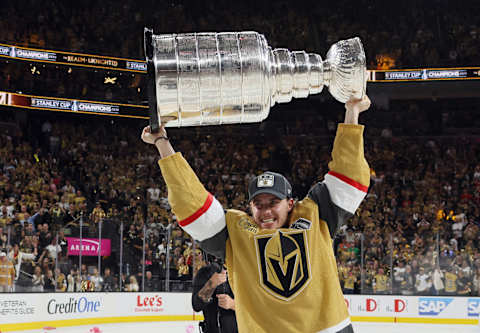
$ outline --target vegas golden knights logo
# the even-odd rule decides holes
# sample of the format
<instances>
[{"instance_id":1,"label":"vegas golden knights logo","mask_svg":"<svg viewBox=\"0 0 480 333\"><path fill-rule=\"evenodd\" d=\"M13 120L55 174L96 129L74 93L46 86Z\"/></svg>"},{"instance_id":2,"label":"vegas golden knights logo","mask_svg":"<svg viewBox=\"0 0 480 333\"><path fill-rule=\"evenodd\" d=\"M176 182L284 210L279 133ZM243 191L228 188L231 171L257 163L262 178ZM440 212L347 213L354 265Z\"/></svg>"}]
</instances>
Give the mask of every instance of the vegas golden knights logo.
<instances>
[{"instance_id":1,"label":"vegas golden knights logo","mask_svg":"<svg viewBox=\"0 0 480 333\"><path fill-rule=\"evenodd\" d=\"M306 231L302 230L283 231L279 230L273 234L263 235L259 235L255 237L256 244L258 265L260 270L260 283L264 289L277 298L288 301L297 296L307 285L311 278L310 266L308 254L308 247L306 239Z\"/></svg>"}]
</instances>

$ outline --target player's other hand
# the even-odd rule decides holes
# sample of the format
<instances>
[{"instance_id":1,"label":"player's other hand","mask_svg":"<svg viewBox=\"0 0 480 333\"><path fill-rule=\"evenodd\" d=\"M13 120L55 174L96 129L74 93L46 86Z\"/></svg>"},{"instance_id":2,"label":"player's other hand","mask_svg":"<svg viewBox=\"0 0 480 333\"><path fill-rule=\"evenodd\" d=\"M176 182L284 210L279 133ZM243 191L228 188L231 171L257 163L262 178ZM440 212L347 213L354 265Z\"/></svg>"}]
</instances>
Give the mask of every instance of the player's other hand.
<instances>
[{"instance_id":1,"label":"player's other hand","mask_svg":"<svg viewBox=\"0 0 480 333\"><path fill-rule=\"evenodd\" d=\"M345 107L347 111L352 111L356 113L360 113L370 108L371 102L368 96L366 95L361 99L351 99L345 103Z\"/></svg>"},{"instance_id":2,"label":"player's other hand","mask_svg":"<svg viewBox=\"0 0 480 333\"><path fill-rule=\"evenodd\" d=\"M345 103L346 112L345 113L345 119L344 123L347 124L358 124L358 120L359 116L360 113L366 110L370 107L371 103L370 99L365 95L363 98L359 99L351 99Z\"/></svg>"},{"instance_id":3,"label":"player's other hand","mask_svg":"<svg viewBox=\"0 0 480 333\"><path fill-rule=\"evenodd\" d=\"M161 137L166 137L167 135L166 131L164 127L164 124L162 124L159 129L160 130L156 133L152 133L151 130L150 126L146 126L143 130L141 136L141 138L145 143L150 144L154 144L156 138Z\"/></svg>"}]
</instances>

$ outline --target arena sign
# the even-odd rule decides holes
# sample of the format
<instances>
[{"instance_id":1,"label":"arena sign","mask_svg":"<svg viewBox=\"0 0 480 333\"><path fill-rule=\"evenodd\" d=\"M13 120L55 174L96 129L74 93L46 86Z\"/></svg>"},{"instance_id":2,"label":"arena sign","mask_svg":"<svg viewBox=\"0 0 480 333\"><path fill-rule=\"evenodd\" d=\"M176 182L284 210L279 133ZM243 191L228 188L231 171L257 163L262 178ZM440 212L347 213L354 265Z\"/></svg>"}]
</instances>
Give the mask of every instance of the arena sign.
<instances>
[{"instance_id":1,"label":"arena sign","mask_svg":"<svg viewBox=\"0 0 480 333\"><path fill-rule=\"evenodd\" d=\"M68 250L67 255L78 255L82 254L84 256L96 256L100 253L101 256L109 256L111 253L111 243L110 239L102 239L100 240L92 238L83 238L83 239L72 237L66 237Z\"/></svg>"},{"instance_id":2,"label":"arena sign","mask_svg":"<svg viewBox=\"0 0 480 333\"><path fill-rule=\"evenodd\" d=\"M0 44L0 57L3 57L13 59L53 63L63 65L69 65L85 67L134 72L143 73L147 73L146 61L97 55L93 55L69 52L45 50L17 46L5 44Z\"/></svg>"},{"instance_id":3,"label":"arena sign","mask_svg":"<svg viewBox=\"0 0 480 333\"><path fill-rule=\"evenodd\" d=\"M16 93L0 92L0 105L36 110L69 112L73 113L114 116L134 118L148 119L147 110L147 106L127 104L101 102L84 100L65 99L50 97L36 96Z\"/></svg>"},{"instance_id":4,"label":"arena sign","mask_svg":"<svg viewBox=\"0 0 480 333\"><path fill-rule=\"evenodd\" d=\"M480 67L466 67L464 68L435 68L407 69L375 70L369 71L369 82L396 82L419 81L431 81L454 80L480 80Z\"/></svg>"},{"instance_id":5,"label":"arena sign","mask_svg":"<svg viewBox=\"0 0 480 333\"><path fill-rule=\"evenodd\" d=\"M147 73L147 66L145 60L130 59L70 52L35 49L0 43L0 57L13 59L34 61L94 68L142 73ZM405 69L377 70L368 70L368 82L395 82L418 81L459 80L480 80L480 67L462 67L458 68L427 68Z\"/></svg>"}]
</instances>

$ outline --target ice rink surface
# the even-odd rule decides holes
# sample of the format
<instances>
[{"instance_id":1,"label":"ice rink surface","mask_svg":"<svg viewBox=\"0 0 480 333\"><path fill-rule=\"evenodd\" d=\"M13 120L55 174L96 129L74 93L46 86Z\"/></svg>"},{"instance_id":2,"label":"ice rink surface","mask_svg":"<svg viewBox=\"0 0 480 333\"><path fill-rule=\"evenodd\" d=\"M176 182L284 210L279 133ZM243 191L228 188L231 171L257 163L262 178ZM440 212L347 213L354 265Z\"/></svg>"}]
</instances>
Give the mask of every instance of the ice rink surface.
<instances>
[{"instance_id":1,"label":"ice rink surface","mask_svg":"<svg viewBox=\"0 0 480 333\"><path fill-rule=\"evenodd\" d=\"M20 331L23 333L128 333L132 332L151 333L168 333L173 332L198 333L198 324L195 322L188 324L177 322L159 322L157 323L130 323L104 324L69 327L63 327L59 328L47 327L41 330L36 330ZM451 332L452 333L480 333L480 326L466 325L445 325L423 324L411 324L371 323L365 323L353 323L354 329L356 333L443 333Z\"/></svg>"},{"instance_id":2,"label":"ice rink surface","mask_svg":"<svg viewBox=\"0 0 480 333\"><path fill-rule=\"evenodd\" d=\"M468 325L452 325L430 324L415 324L395 323L397 324L389 323L360 323L353 323L355 333L424 333L473 333L480 333L480 326Z\"/></svg>"}]
</instances>

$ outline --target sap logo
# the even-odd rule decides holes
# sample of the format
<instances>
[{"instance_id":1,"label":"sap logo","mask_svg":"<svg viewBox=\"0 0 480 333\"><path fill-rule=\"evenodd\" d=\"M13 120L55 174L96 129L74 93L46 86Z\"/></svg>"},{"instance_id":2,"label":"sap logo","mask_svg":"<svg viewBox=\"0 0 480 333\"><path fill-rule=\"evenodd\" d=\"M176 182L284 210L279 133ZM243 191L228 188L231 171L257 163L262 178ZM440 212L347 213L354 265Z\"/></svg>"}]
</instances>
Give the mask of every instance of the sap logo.
<instances>
[{"instance_id":1,"label":"sap logo","mask_svg":"<svg viewBox=\"0 0 480 333\"><path fill-rule=\"evenodd\" d=\"M471 317L479 317L480 311L480 299L469 299L468 302L468 316Z\"/></svg>"},{"instance_id":2,"label":"sap logo","mask_svg":"<svg viewBox=\"0 0 480 333\"><path fill-rule=\"evenodd\" d=\"M419 315L437 315L440 313L452 302L453 298L420 298L419 303Z\"/></svg>"}]
</instances>

